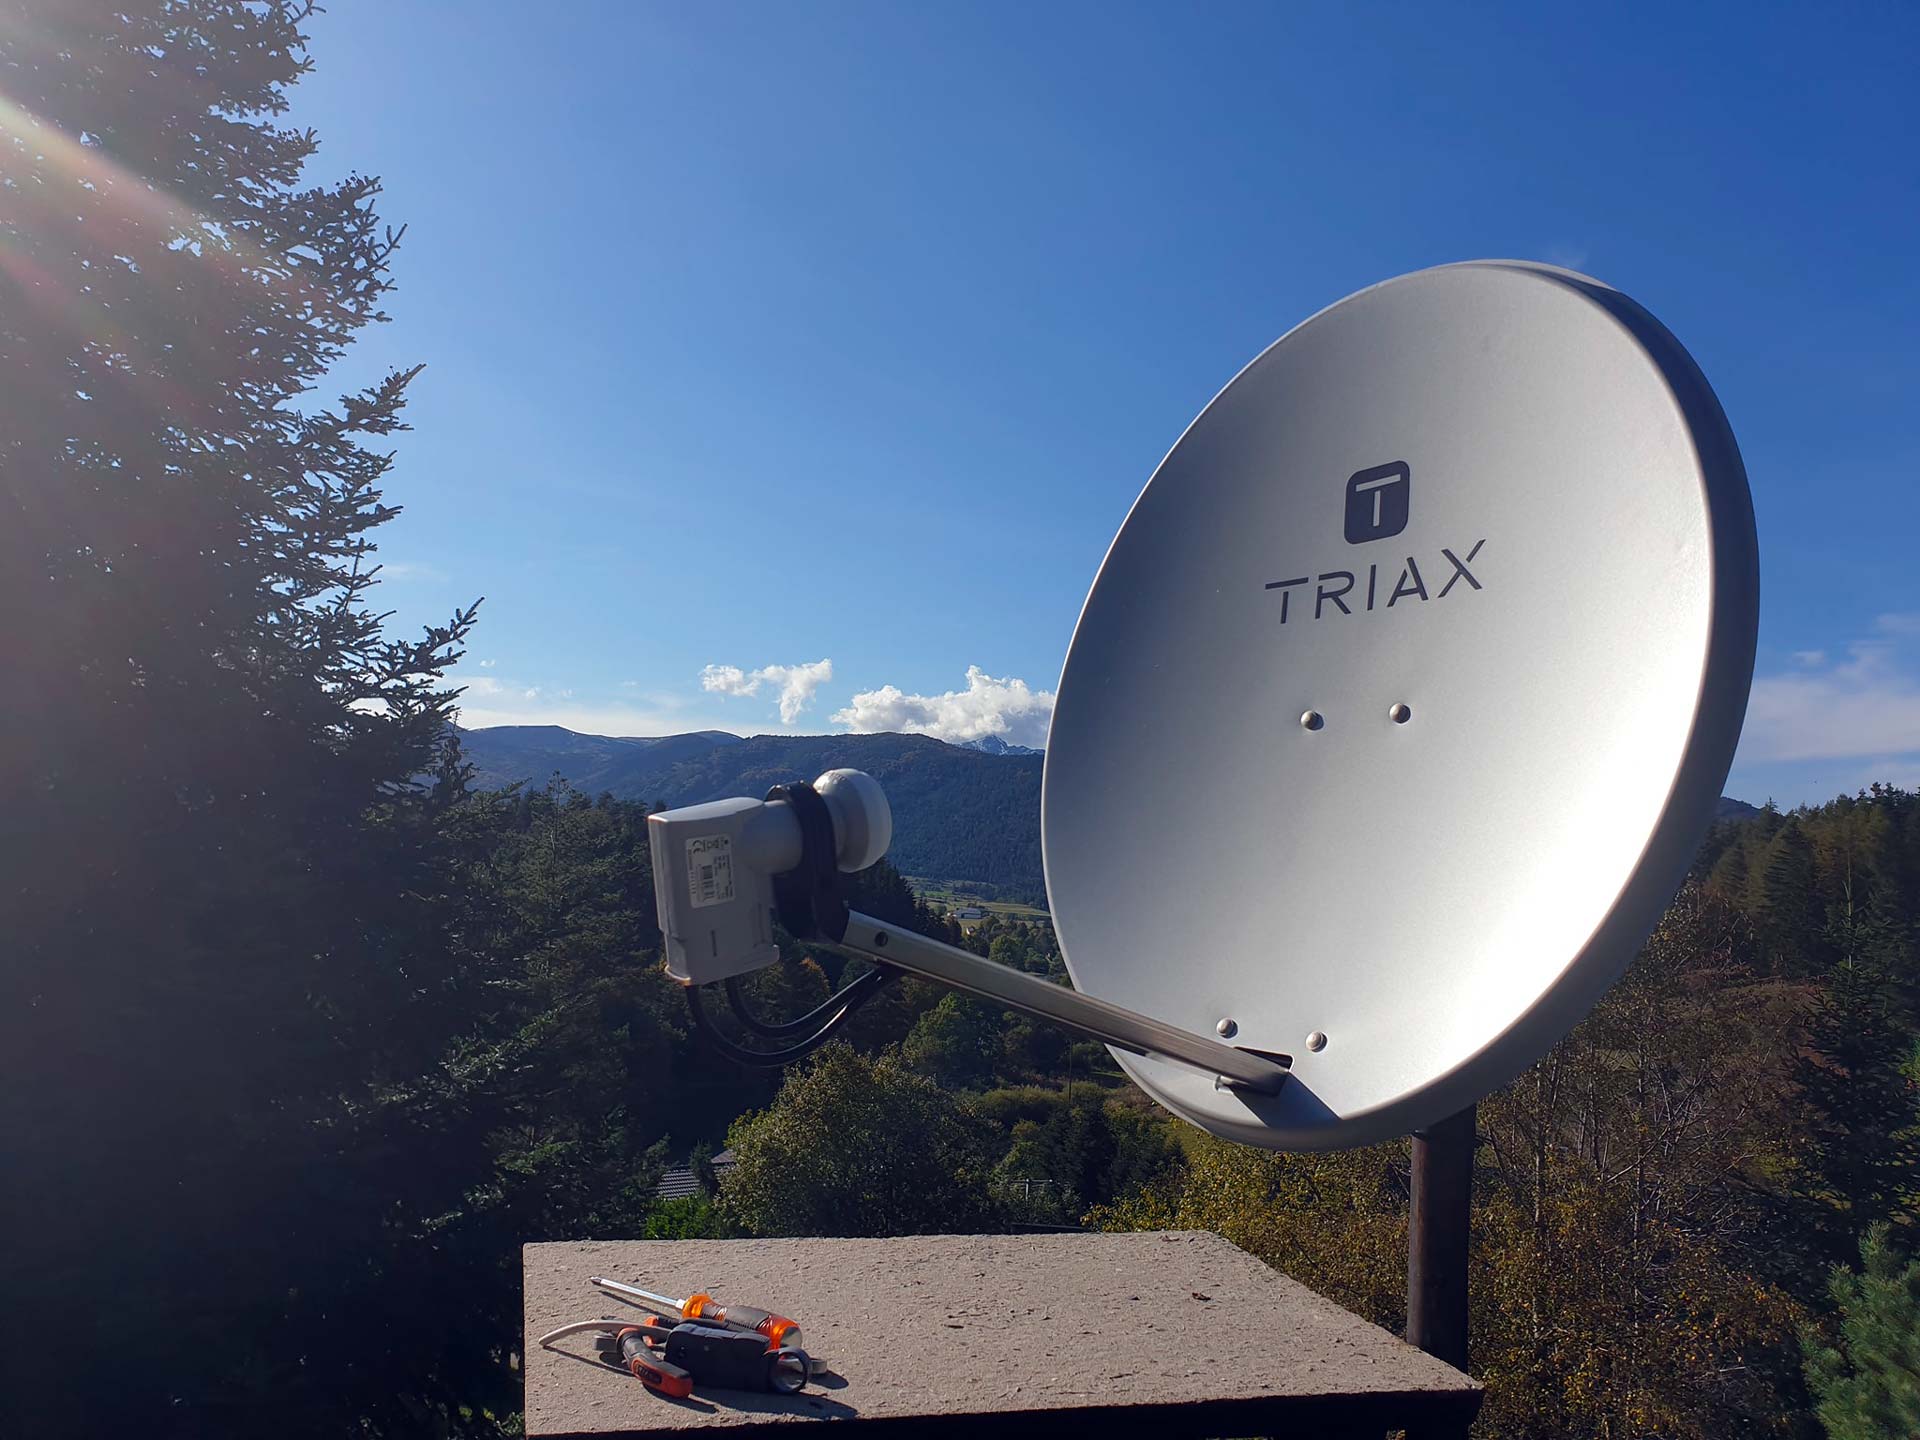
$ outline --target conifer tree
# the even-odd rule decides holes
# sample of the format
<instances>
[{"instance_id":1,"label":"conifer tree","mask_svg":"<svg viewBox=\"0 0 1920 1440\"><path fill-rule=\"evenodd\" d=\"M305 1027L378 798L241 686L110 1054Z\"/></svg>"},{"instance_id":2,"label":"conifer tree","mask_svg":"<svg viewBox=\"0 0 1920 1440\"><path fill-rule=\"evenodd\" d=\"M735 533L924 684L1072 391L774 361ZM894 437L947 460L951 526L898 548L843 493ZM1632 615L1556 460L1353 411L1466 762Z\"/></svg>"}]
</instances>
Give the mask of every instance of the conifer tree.
<instances>
[{"instance_id":1,"label":"conifer tree","mask_svg":"<svg viewBox=\"0 0 1920 1440\"><path fill-rule=\"evenodd\" d=\"M1760 922L1775 974L1816 974L1820 967L1816 953L1821 927L1821 910L1815 888L1814 849L1799 819L1791 817L1772 839L1750 877L1750 884L1757 884Z\"/></svg>"},{"instance_id":2,"label":"conifer tree","mask_svg":"<svg viewBox=\"0 0 1920 1440\"><path fill-rule=\"evenodd\" d=\"M1823 1266L1851 1259L1859 1237L1874 1223L1911 1223L1920 1182L1920 1089L1916 1089L1915 1033L1902 1005L1896 978L1908 968L1907 949L1894 927L1873 910L1838 911L1828 929L1828 945L1840 955L1813 1010L1795 1076L1808 1113L1808 1137L1800 1159L1795 1195L1799 1205L1793 1240Z\"/></svg>"},{"instance_id":3,"label":"conifer tree","mask_svg":"<svg viewBox=\"0 0 1920 1440\"><path fill-rule=\"evenodd\" d=\"M1886 1225L1871 1226L1860 1245L1861 1272L1835 1266L1830 1286L1837 1332L1830 1340L1811 1325L1802 1331L1807 1379L1816 1399L1816 1412L1830 1440L1904 1440L1920 1432L1920 1260L1908 1259L1893 1245Z\"/></svg>"},{"instance_id":4,"label":"conifer tree","mask_svg":"<svg viewBox=\"0 0 1920 1440\"><path fill-rule=\"evenodd\" d=\"M498 1335L512 1333L511 1289L449 1299L463 1195L486 1171L485 1120L441 1057L478 1005L454 946L445 819L464 787L444 677L474 619L471 608L413 638L397 638L370 604L376 530L397 512L382 494L413 368L327 404L314 390L380 308L399 235L380 222L376 178L305 181L316 137L282 123L288 89L306 72L306 0L0 0L0 610L7 618L0 748L5 965L0 967L0 1142L7 1329L32 1322L35 1336L0 1335L0 1389L17 1433L327 1433L487 1426L482 1409L513 1394Z\"/></svg>"}]
</instances>

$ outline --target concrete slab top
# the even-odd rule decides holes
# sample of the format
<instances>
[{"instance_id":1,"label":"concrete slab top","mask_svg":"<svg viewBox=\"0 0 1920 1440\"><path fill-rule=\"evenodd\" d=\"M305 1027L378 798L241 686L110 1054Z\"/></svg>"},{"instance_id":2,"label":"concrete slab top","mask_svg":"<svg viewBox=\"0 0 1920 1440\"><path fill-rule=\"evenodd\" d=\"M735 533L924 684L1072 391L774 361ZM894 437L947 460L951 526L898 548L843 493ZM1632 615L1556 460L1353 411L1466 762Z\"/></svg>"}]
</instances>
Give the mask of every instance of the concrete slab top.
<instances>
[{"instance_id":1,"label":"concrete slab top","mask_svg":"<svg viewBox=\"0 0 1920 1440\"><path fill-rule=\"evenodd\" d=\"M1383 1430L1417 1425L1461 1430L1479 1407L1478 1383L1335 1305L1210 1232L1138 1232L1109 1234L533 1244L524 1248L526 1434L530 1437L648 1435L706 1427L739 1435L821 1419L853 1420L869 1432L926 1436L973 1431L990 1419L996 1439L1073 1422L1098 1424L1106 1434L1150 1429L1155 1436ZM698 1388L690 1401L664 1399L596 1358L592 1335L572 1336L541 1350L536 1337L568 1321L639 1315L587 1282L599 1274L679 1297L697 1292L790 1316L802 1326L807 1349L835 1372L793 1398Z\"/></svg>"}]
</instances>

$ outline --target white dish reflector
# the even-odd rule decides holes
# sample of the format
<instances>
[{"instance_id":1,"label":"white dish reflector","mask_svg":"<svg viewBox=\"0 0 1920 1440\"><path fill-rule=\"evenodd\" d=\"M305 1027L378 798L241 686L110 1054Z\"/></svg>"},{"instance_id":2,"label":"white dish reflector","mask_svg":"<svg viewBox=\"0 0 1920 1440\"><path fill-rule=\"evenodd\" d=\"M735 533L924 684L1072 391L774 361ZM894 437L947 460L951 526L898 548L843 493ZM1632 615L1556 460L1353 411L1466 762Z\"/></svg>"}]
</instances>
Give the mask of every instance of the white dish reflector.
<instances>
[{"instance_id":1,"label":"white dish reflector","mask_svg":"<svg viewBox=\"0 0 1920 1440\"><path fill-rule=\"evenodd\" d=\"M1630 960L1679 884L1716 807L1743 719L1755 648L1758 578L1751 501L1734 438L1707 382L1674 337L1633 301L1579 274L1519 263L1481 262L1423 271L1359 292L1289 332L1239 374L1179 439L1129 513L1087 597L1060 684L1044 770L1043 845L1051 910L1077 987L1176 1026L1292 1057L1292 1079L1272 1098L1224 1087L1185 1067L1114 1052L1155 1099L1210 1131L1276 1149L1322 1149L1378 1141L1433 1122L1508 1081L1575 1025Z\"/></svg>"}]
</instances>

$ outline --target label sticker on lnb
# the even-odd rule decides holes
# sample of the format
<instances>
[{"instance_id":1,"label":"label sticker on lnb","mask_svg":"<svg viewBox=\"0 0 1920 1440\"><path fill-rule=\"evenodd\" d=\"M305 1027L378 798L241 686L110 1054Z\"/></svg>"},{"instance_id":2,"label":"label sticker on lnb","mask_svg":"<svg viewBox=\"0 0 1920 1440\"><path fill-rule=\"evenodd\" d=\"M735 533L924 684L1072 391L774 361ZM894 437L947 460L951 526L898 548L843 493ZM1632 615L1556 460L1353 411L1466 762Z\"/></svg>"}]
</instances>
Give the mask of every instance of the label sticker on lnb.
<instances>
[{"instance_id":1,"label":"label sticker on lnb","mask_svg":"<svg viewBox=\"0 0 1920 1440\"><path fill-rule=\"evenodd\" d=\"M731 837L723 834L691 838L686 843L691 903L696 908L728 903L735 897L731 857Z\"/></svg>"}]
</instances>

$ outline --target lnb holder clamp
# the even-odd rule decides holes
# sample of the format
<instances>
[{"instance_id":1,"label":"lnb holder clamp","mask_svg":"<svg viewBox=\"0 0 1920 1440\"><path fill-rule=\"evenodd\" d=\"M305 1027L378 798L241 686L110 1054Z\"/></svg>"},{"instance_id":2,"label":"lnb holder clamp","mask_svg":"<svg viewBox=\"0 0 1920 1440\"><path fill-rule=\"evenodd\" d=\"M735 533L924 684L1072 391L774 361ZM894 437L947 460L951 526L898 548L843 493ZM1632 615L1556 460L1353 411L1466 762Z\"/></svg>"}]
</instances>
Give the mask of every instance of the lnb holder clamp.
<instances>
[{"instance_id":1,"label":"lnb holder clamp","mask_svg":"<svg viewBox=\"0 0 1920 1440\"><path fill-rule=\"evenodd\" d=\"M850 912L840 888L836 835L833 818L826 802L810 782L771 786L764 799L769 802L785 801L799 824L801 833L801 860L794 868L771 876L776 914L781 926L796 940L823 939L837 945L845 939Z\"/></svg>"}]
</instances>

